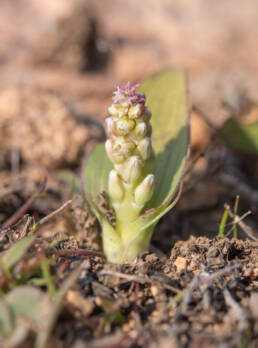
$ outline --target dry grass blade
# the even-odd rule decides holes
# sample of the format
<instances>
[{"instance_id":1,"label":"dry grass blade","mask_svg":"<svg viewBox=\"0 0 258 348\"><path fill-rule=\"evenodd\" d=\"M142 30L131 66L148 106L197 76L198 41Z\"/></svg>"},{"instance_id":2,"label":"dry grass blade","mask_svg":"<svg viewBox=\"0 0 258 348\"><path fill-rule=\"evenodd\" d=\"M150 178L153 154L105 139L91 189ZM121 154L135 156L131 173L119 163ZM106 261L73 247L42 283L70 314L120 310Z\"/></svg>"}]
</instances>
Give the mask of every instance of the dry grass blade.
<instances>
[{"instance_id":1,"label":"dry grass blade","mask_svg":"<svg viewBox=\"0 0 258 348\"><path fill-rule=\"evenodd\" d=\"M154 280L152 280L146 277L142 277L133 275L124 274L124 273L106 270L101 270L103 271L99 272L99 275L108 275L118 277L126 280L129 281L137 282L143 284L148 283L153 284L157 284L157 283L163 286L167 289L172 291L176 293L180 293L181 291L178 289L166 283Z\"/></svg>"},{"instance_id":2,"label":"dry grass blade","mask_svg":"<svg viewBox=\"0 0 258 348\"><path fill-rule=\"evenodd\" d=\"M182 307L183 311L186 311L188 305L191 301L192 296L192 292L198 287L201 285L207 285L211 283L213 281L221 277L226 275L231 272L235 269L241 268L243 266L240 264L235 264L235 265L227 267L216 272L211 274L203 273L194 277L189 286L185 291L185 295L182 303Z\"/></svg>"},{"instance_id":3,"label":"dry grass blade","mask_svg":"<svg viewBox=\"0 0 258 348\"><path fill-rule=\"evenodd\" d=\"M37 198L37 196L43 192L45 190L47 182L47 177L45 177L42 182L38 189L33 196L28 199L10 218L6 220L4 224L3 223L2 228L7 228L11 226L17 222L30 208L34 202Z\"/></svg>"},{"instance_id":4,"label":"dry grass blade","mask_svg":"<svg viewBox=\"0 0 258 348\"><path fill-rule=\"evenodd\" d=\"M228 205L224 205L228 207L228 210L230 217L235 219L236 224L238 224L241 228L247 235L248 237L254 241L258 241L258 239L255 235L255 233L250 226L246 225L239 216L235 215L234 215L232 211Z\"/></svg>"},{"instance_id":5,"label":"dry grass blade","mask_svg":"<svg viewBox=\"0 0 258 348\"><path fill-rule=\"evenodd\" d=\"M239 323L239 327L240 331L247 329L248 325L248 319L246 313L241 307L234 299L230 293L226 288L224 291L224 296L226 304L231 308L235 316Z\"/></svg>"},{"instance_id":6,"label":"dry grass blade","mask_svg":"<svg viewBox=\"0 0 258 348\"><path fill-rule=\"evenodd\" d=\"M72 200L69 200L66 202L60 207L43 218L33 226L32 232L34 232L42 225L47 222L54 217L64 211L65 208L69 206L72 202Z\"/></svg>"},{"instance_id":7,"label":"dry grass blade","mask_svg":"<svg viewBox=\"0 0 258 348\"><path fill-rule=\"evenodd\" d=\"M94 257L98 257L105 258L105 255L99 252L90 250L82 249L79 249L75 250L59 250L51 251L52 255L53 254L57 257L66 257L77 256L81 256L90 257L88 256Z\"/></svg>"}]
</instances>

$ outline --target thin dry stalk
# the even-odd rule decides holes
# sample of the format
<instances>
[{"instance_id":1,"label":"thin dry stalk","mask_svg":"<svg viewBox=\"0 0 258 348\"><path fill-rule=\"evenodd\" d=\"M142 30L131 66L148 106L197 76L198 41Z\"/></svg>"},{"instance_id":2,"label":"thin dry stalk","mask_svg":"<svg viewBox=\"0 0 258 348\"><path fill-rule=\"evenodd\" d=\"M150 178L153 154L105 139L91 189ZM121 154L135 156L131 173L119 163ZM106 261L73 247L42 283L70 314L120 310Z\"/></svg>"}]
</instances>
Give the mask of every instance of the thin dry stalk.
<instances>
[{"instance_id":1,"label":"thin dry stalk","mask_svg":"<svg viewBox=\"0 0 258 348\"><path fill-rule=\"evenodd\" d=\"M124 274L124 273L107 270L103 270L99 272L99 275L107 275L114 276L119 278L124 279L128 281L131 281L143 284L148 283L153 284L157 284L157 283L163 286L167 289L172 291L178 294L178 293L182 292L179 289L175 288L169 284L158 281L149 279L151 278L137 276L133 275Z\"/></svg>"},{"instance_id":2,"label":"thin dry stalk","mask_svg":"<svg viewBox=\"0 0 258 348\"><path fill-rule=\"evenodd\" d=\"M200 286L205 285L207 286L209 284L215 280L221 277L226 275L231 272L235 269L241 268L243 266L240 264L235 264L235 265L227 267L216 272L211 274L203 273L194 277L189 286L185 291L185 295L182 303L182 307L183 311L186 311L188 305L191 301L193 291Z\"/></svg>"},{"instance_id":3,"label":"thin dry stalk","mask_svg":"<svg viewBox=\"0 0 258 348\"><path fill-rule=\"evenodd\" d=\"M34 232L42 225L49 221L49 220L53 218L57 215L64 211L66 207L68 207L72 202L72 200L69 200L66 202L60 207L43 218L36 223L33 227L32 232Z\"/></svg>"},{"instance_id":4,"label":"thin dry stalk","mask_svg":"<svg viewBox=\"0 0 258 348\"><path fill-rule=\"evenodd\" d=\"M234 315L238 321L239 328L240 332L241 332L247 329L248 325L248 319L246 313L243 309L234 299L228 290L229 289L225 289L224 292L224 296L226 304L231 308L234 314Z\"/></svg>"},{"instance_id":5,"label":"thin dry stalk","mask_svg":"<svg viewBox=\"0 0 258 348\"><path fill-rule=\"evenodd\" d=\"M237 215L235 217L232 211L229 206L230 205L225 205L225 207L228 207L228 211L231 218L235 218L235 223L239 225L244 232L248 235L248 237L254 241L258 241L258 239L255 235L255 233L250 226L246 225L242 220L242 218Z\"/></svg>"},{"instance_id":6,"label":"thin dry stalk","mask_svg":"<svg viewBox=\"0 0 258 348\"><path fill-rule=\"evenodd\" d=\"M11 226L17 222L30 208L34 202L37 198L37 196L43 192L45 190L47 182L47 177L44 177L44 178L38 189L33 196L30 197L14 214L3 223L2 228L5 229Z\"/></svg>"},{"instance_id":7,"label":"thin dry stalk","mask_svg":"<svg viewBox=\"0 0 258 348\"><path fill-rule=\"evenodd\" d=\"M57 257L69 257L76 256L93 257L100 257L104 259L106 258L104 254L100 253L100 252L83 249L79 249L75 250L52 250L48 252L51 254L52 254Z\"/></svg>"}]
</instances>

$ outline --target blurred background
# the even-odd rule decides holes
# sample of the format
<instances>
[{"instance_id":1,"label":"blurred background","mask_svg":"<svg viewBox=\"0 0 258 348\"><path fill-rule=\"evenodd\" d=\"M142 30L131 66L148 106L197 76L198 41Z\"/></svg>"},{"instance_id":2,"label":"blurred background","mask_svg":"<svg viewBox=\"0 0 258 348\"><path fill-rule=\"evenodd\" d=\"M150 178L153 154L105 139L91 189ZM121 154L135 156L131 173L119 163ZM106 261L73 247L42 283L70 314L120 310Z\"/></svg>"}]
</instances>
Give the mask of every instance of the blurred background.
<instances>
[{"instance_id":1,"label":"blurred background","mask_svg":"<svg viewBox=\"0 0 258 348\"><path fill-rule=\"evenodd\" d=\"M246 209L257 209L258 197L255 190L250 202L250 191L258 189L257 176L257 157L252 157L246 165L246 155L234 154L212 140L218 129L229 118L240 112L245 103L258 100L258 11L257 0L247 0L240 3L235 1L179 0L107 0L103 1L71 0L15 0L0 0L0 29L1 33L0 50L0 179L10 191L2 190L2 204L1 221L11 214L33 190L24 186L27 179L40 180L34 169L50 172L63 168L77 169L82 157L89 152L95 142L105 138L101 122L106 115L107 106L111 103L112 88L123 81L139 82L145 77L168 66L185 69L188 77L190 101L192 105L191 138L192 159L199 158L191 177L191 185L187 188L174 218L181 227L173 233L189 235L189 224L193 233L216 233L225 200L234 200L237 193L247 200ZM26 180L21 183L14 178L26 170ZM19 192L20 198L9 202L10 192ZM241 192L237 192L235 180L245 186ZM209 223L205 224L199 215L205 215ZM197 157L206 150L206 158ZM45 214L49 207L40 211ZM190 220L192 211L194 221ZM61 195L58 188L56 195Z\"/></svg>"}]
</instances>

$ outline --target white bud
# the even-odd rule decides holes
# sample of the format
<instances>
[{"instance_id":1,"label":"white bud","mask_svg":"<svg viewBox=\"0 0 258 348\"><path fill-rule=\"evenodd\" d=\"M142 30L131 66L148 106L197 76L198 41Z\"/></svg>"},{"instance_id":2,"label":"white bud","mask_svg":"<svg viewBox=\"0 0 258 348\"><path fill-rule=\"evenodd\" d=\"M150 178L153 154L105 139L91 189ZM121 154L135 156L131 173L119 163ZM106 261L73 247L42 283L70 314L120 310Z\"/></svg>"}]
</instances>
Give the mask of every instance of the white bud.
<instances>
[{"instance_id":1,"label":"white bud","mask_svg":"<svg viewBox=\"0 0 258 348\"><path fill-rule=\"evenodd\" d=\"M141 104L136 104L134 105L129 108L128 115L130 119L134 119L140 117L142 113L143 107Z\"/></svg>"},{"instance_id":2,"label":"white bud","mask_svg":"<svg viewBox=\"0 0 258 348\"><path fill-rule=\"evenodd\" d=\"M143 159L146 160L150 157L152 153L152 149L151 140L149 137L146 137L140 141L137 147Z\"/></svg>"},{"instance_id":3,"label":"white bud","mask_svg":"<svg viewBox=\"0 0 258 348\"><path fill-rule=\"evenodd\" d=\"M137 137L136 138L136 139L140 139L144 137L145 137L148 128L146 124L147 123L141 122L139 123L138 123L133 131L133 136Z\"/></svg>"},{"instance_id":4,"label":"white bud","mask_svg":"<svg viewBox=\"0 0 258 348\"><path fill-rule=\"evenodd\" d=\"M126 160L121 168L121 172L120 174L124 180L128 183L135 183L140 177L142 173L143 163L138 156L132 156Z\"/></svg>"},{"instance_id":5,"label":"white bud","mask_svg":"<svg viewBox=\"0 0 258 348\"><path fill-rule=\"evenodd\" d=\"M152 174L148 174L145 179L139 184L135 190L135 201L137 205L142 206L146 204L150 199L152 195L154 186L154 175Z\"/></svg>"},{"instance_id":6,"label":"white bud","mask_svg":"<svg viewBox=\"0 0 258 348\"><path fill-rule=\"evenodd\" d=\"M124 117L117 120L116 125L116 130L118 135L126 135L130 133L133 129L135 126L135 121L131 120L130 120L127 118Z\"/></svg>"},{"instance_id":7,"label":"white bud","mask_svg":"<svg viewBox=\"0 0 258 348\"><path fill-rule=\"evenodd\" d=\"M110 174L109 175L108 188L110 196L114 201L121 201L123 198L124 194L124 190L121 178L119 176L115 170L111 170Z\"/></svg>"},{"instance_id":8,"label":"white bud","mask_svg":"<svg viewBox=\"0 0 258 348\"><path fill-rule=\"evenodd\" d=\"M112 117L108 117L105 119L106 131L108 136L112 135L113 133L114 135L115 129L115 123Z\"/></svg>"},{"instance_id":9,"label":"white bud","mask_svg":"<svg viewBox=\"0 0 258 348\"><path fill-rule=\"evenodd\" d=\"M113 154L113 156L123 156L127 157L132 153L136 146L132 141L127 138L125 138L121 136L116 138L113 144L112 150Z\"/></svg>"},{"instance_id":10,"label":"white bud","mask_svg":"<svg viewBox=\"0 0 258 348\"><path fill-rule=\"evenodd\" d=\"M105 142L105 146L106 152L111 162L116 163L116 164L121 163L125 160L125 156L115 153L114 152L112 143L110 139L109 139Z\"/></svg>"},{"instance_id":11,"label":"white bud","mask_svg":"<svg viewBox=\"0 0 258 348\"><path fill-rule=\"evenodd\" d=\"M105 146L106 152L108 156L110 159L111 161L112 159L112 143L110 139L108 139L107 141L106 139Z\"/></svg>"},{"instance_id":12,"label":"white bud","mask_svg":"<svg viewBox=\"0 0 258 348\"><path fill-rule=\"evenodd\" d=\"M113 116L115 117L119 117L119 118L127 114L128 110L128 107L120 105L112 104L108 109L109 113Z\"/></svg>"}]
</instances>

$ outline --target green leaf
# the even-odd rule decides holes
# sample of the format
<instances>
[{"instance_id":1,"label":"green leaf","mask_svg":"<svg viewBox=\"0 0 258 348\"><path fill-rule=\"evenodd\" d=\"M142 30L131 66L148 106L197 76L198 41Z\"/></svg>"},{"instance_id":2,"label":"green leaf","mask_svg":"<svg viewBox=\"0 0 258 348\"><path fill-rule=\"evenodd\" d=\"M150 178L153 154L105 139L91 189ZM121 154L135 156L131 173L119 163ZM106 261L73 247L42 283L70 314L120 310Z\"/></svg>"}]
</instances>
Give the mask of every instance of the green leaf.
<instances>
[{"instance_id":1,"label":"green leaf","mask_svg":"<svg viewBox=\"0 0 258 348\"><path fill-rule=\"evenodd\" d=\"M107 316L103 318L104 320L104 322L108 322L112 324L120 325L121 326L125 321L125 319L120 309L116 309L115 311L115 308L117 304L102 296L98 296L97 299L98 302L97 303L104 311L106 315Z\"/></svg>"},{"instance_id":2,"label":"green leaf","mask_svg":"<svg viewBox=\"0 0 258 348\"><path fill-rule=\"evenodd\" d=\"M113 165L108 158L106 154L104 144L97 144L91 153L85 166L84 166L82 175L83 183L86 195L86 199L87 199L98 218L100 218L100 215L96 208L97 204L97 197L99 193L103 191L108 192L108 179L109 173L113 167Z\"/></svg>"},{"instance_id":3,"label":"green leaf","mask_svg":"<svg viewBox=\"0 0 258 348\"><path fill-rule=\"evenodd\" d=\"M4 339L8 337L11 333L13 329L13 323L12 314L11 310L6 302L2 299L0 299L0 342L1 344L1 339Z\"/></svg>"},{"instance_id":4,"label":"green leaf","mask_svg":"<svg viewBox=\"0 0 258 348\"><path fill-rule=\"evenodd\" d=\"M147 98L147 106L152 110L152 118L151 122L153 131L152 142L156 153L156 157L154 173L155 179L155 189L151 200L148 204L147 208L153 208L161 205L171 198L175 191L182 176L186 161L186 156L189 143L189 114L188 110L186 86L184 74L180 71L176 70L166 70L149 78L142 82L138 90L145 93Z\"/></svg>"},{"instance_id":5,"label":"green leaf","mask_svg":"<svg viewBox=\"0 0 258 348\"><path fill-rule=\"evenodd\" d=\"M249 115L242 115L236 118L232 118L226 121L221 130L220 137L225 144L235 150L247 153L254 154L258 154L258 105L253 105L250 109Z\"/></svg>"},{"instance_id":6,"label":"green leaf","mask_svg":"<svg viewBox=\"0 0 258 348\"><path fill-rule=\"evenodd\" d=\"M172 202L168 202L161 205L161 206L154 209L151 209L143 214L132 222L128 226L122 233L122 238L126 246L127 244L129 249L140 240L148 247L153 230L156 225L161 218L163 216L176 205L181 195L182 189L182 185L181 183L178 193L176 197ZM126 249L125 253L129 252Z\"/></svg>"},{"instance_id":7,"label":"green leaf","mask_svg":"<svg viewBox=\"0 0 258 348\"><path fill-rule=\"evenodd\" d=\"M6 295L5 299L0 301L0 342L5 346L11 347L20 345L26 338L31 328L35 328L37 330L41 329L47 318L51 307L51 303L49 297L43 293L40 289L29 286L18 286Z\"/></svg>"},{"instance_id":8,"label":"green leaf","mask_svg":"<svg viewBox=\"0 0 258 348\"><path fill-rule=\"evenodd\" d=\"M18 286L8 293L6 297L6 301L10 306L15 314L16 318L16 325L18 325L19 319L21 315L38 324L41 322L43 314L46 313L46 305L47 301L43 299L45 294L39 289L31 286Z\"/></svg>"},{"instance_id":9,"label":"green leaf","mask_svg":"<svg viewBox=\"0 0 258 348\"><path fill-rule=\"evenodd\" d=\"M19 261L33 243L36 237L32 236L28 236L23 238L17 242L8 250L5 253L1 258L0 261L0 275L1 273L1 268L6 272L8 273L13 266Z\"/></svg>"}]
</instances>

